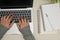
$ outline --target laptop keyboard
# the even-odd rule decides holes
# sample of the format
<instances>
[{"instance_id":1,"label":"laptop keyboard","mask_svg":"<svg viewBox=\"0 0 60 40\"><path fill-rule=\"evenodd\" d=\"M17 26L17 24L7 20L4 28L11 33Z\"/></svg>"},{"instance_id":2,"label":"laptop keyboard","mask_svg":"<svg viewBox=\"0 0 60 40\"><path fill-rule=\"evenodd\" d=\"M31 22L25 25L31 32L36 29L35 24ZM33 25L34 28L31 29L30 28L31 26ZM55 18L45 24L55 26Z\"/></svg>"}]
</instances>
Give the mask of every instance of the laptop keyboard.
<instances>
[{"instance_id":1,"label":"laptop keyboard","mask_svg":"<svg viewBox=\"0 0 60 40\"><path fill-rule=\"evenodd\" d=\"M15 22L16 24L18 21L18 17L24 16L25 17L29 20L30 23L31 21L31 10L11 10L7 11L0 11L0 17L1 17L7 14L12 14L14 16L13 19Z\"/></svg>"}]
</instances>

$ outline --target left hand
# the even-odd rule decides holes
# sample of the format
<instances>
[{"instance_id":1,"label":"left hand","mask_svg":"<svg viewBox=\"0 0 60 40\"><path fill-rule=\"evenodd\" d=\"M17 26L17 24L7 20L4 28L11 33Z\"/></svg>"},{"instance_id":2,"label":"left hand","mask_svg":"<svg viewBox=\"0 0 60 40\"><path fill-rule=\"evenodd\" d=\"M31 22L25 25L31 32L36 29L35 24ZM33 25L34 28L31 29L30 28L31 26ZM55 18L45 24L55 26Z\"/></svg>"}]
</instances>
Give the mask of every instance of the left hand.
<instances>
[{"instance_id":1,"label":"left hand","mask_svg":"<svg viewBox=\"0 0 60 40\"><path fill-rule=\"evenodd\" d=\"M6 15L1 18L0 22L4 27L9 28L13 25L14 21L12 22L11 22L13 17L13 15L12 17L9 13L9 15Z\"/></svg>"}]
</instances>

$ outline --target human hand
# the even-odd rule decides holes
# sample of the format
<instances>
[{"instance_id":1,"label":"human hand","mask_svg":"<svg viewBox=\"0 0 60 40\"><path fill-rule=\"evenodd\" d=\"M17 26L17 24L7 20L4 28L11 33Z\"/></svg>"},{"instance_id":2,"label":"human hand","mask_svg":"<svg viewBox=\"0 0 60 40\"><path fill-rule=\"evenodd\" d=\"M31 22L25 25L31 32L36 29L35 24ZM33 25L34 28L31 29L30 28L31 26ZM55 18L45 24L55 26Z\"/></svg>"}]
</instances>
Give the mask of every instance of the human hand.
<instances>
[{"instance_id":1,"label":"human hand","mask_svg":"<svg viewBox=\"0 0 60 40\"><path fill-rule=\"evenodd\" d=\"M9 14L10 15L6 15L1 18L0 23L7 28L9 28L13 25L14 21L12 22L11 23L13 16Z\"/></svg>"},{"instance_id":2,"label":"human hand","mask_svg":"<svg viewBox=\"0 0 60 40\"><path fill-rule=\"evenodd\" d=\"M19 17L21 18L18 18L19 23L18 21L17 25L18 29L22 29L29 26L29 23L27 19L23 17Z\"/></svg>"}]
</instances>

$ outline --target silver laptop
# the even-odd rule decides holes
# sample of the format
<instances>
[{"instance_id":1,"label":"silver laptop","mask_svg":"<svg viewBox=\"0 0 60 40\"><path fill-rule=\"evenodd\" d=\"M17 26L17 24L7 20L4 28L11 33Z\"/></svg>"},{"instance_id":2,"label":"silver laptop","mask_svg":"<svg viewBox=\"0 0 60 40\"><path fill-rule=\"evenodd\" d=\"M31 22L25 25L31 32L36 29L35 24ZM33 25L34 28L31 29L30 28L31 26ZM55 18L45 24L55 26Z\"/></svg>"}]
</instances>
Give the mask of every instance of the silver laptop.
<instances>
[{"instance_id":1,"label":"silver laptop","mask_svg":"<svg viewBox=\"0 0 60 40\"><path fill-rule=\"evenodd\" d=\"M4 16L4 15L6 15L6 14L12 14L14 16L13 19L15 21L15 23L18 23L18 17L21 17L22 16L26 17L29 20L29 22L32 22L32 19L31 19L31 11L33 7L33 0L0 0L0 17ZM17 29L16 27L12 27L11 30L10 30L11 32L10 33L12 34L12 33L11 33L13 28L14 28L14 30ZM16 26L16 24L13 25L13 26ZM15 31L15 33L18 31ZM8 33L9 34L9 33ZM13 34L14 34L14 33Z\"/></svg>"}]
</instances>

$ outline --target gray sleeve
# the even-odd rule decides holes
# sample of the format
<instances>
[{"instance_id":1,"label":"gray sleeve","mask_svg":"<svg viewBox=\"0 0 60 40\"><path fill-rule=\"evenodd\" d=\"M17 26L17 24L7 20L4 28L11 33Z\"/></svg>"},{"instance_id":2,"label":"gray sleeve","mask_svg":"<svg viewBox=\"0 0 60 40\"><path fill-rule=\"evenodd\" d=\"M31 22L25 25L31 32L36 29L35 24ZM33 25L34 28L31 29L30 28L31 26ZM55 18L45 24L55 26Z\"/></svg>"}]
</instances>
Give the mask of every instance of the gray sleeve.
<instances>
[{"instance_id":1,"label":"gray sleeve","mask_svg":"<svg viewBox=\"0 0 60 40\"><path fill-rule=\"evenodd\" d=\"M7 31L8 29L1 24L0 25L0 40L1 40L4 35Z\"/></svg>"},{"instance_id":2,"label":"gray sleeve","mask_svg":"<svg viewBox=\"0 0 60 40\"><path fill-rule=\"evenodd\" d=\"M35 40L34 35L33 37L31 30L30 32L30 27L26 27L20 30L20 31L22 34L24 39L27 40Z\"/></svg>"}]
</instances>

